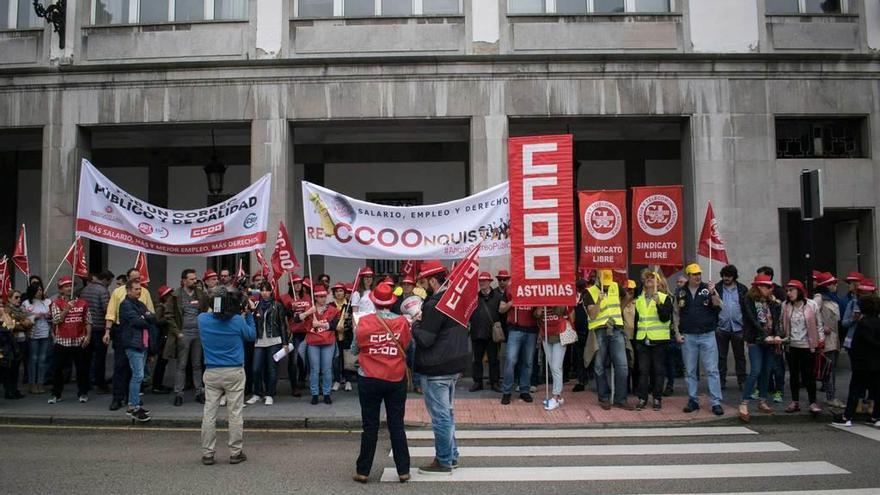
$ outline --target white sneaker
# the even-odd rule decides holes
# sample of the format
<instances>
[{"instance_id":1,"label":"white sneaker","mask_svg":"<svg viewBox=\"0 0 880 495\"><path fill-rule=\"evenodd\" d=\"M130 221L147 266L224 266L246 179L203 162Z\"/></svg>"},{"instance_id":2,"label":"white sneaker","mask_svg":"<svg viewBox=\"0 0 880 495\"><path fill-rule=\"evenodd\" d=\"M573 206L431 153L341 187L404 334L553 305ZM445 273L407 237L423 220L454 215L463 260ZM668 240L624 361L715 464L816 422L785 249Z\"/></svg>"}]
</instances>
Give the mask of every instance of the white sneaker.
<instances>
[{"instance_id":1,"label":"white sneaker","mask_svg":"<svg viewBox=\"0 0 880 495\"><path fill-rule=\"evenodd\" d=\"M81 403L87 403L89 399L90 398L86 395L82 395L78 397L78 401Z\"/></svg>"},{"instance_id":2,"label":"white sneaker","mask_svg":"<svg viewBox=\"0 0 880 495\"><path fill-rule=\"evenodd\" d=\"M563 398L556 399L560 408L564 403L565 402Z\"/></svg>"},{"instance_id":3,"label":"white sneaker","mask_svg":"<svg viewBox=\"0 0 880 495\"><path fill-rule=\"evenodd\" d=\"M219 406L222 407L226 407L227 403L227 399L225 395L222 395L219 401Z\"/></svg>"},{"instance_id":4,"label":"white sneaker","mask_svg":"<svg viewBox=\"0 0 880 495\"><path fill-rule=\"evenodd\" d=\"M264 403L266 406L270 406L274 404L274 402L273 397L269 396L266 396L264 399Z\"/></svg>"},{"instance_id":5,"label":"white sneaker","mask_svg":"<svg viewBox=\"0 0 880 495\"><path fill-rule=\"evenodd\" d=\"M334 391L338 391L340 387L340 383L338 382L334 382L332 385L331 390Z\"/></svg>"},{"instance_id":6,"label":"white sneaker","mask_svg":"<svg viewBox=\"0 0 880 495\"><path fill-rule=\"evenodd\" d=\"M344 388L345 391L352 391L352 387L351 382L346 382Z\"/></svg>"},{"instance_id":7,"label":"white sneaker","mask_svg":"<svg viewBox=\"0 0 880 495\"><path fill-rule=\"evenodd\" d=\"M531 386L529 390L531 391L529 392L533 394L537 392L537 387L535 386Z\"/></svg>"},{"instance_id":8,"label":"white sneaker","mask_svg":"<svg viewBox=\"0 0 880 495\"><path fill-rule=\"evenodd\" d=\"M51 396L50 397L47 402L49 404L55 404L62 401L63 400L59 397Z\"/></svg>"},{"instance_id":9,"label":"white sneaker","mask_svg":"<svg viewBox=\"0 0 880 495\"><path fill-rule=\"evenodd\" d=\"M544 408L544 409L548 411L557 409L560 405L558 401L554 398L551 398L546 404Z\"/></svg>"},{"instance_id":10,"label":"white sneaker","mask_svg":"<svg viewBox=\"0 0 880 495\"><path fill-rule=\"evenodd\" d=\"M255 404L261 400L261 397L257 395L254 395L246 401L246 404L251 405Z\"/></svg>"}]
</instances>

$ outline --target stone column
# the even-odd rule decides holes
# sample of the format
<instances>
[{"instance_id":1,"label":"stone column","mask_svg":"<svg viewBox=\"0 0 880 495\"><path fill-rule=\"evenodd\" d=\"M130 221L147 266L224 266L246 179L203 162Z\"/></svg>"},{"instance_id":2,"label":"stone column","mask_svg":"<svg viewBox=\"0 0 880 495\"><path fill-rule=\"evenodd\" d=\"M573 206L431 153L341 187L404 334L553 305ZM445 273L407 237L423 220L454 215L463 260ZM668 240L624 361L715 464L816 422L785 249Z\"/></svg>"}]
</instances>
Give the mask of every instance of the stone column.
<instances>
[{"instance_id":1,"label":"stone column","mask_svg":"<svg viewBox=\"0 0 880 495\"><path fill-rule=\"evenodd\" d=\"M506 115L487 115L471 117L470 136L470 168L469 193L473 194L503 182L507 180L507 154L508 120ZM509 261L508 256L480 259L481 271L490 271L493 275L500 269L509 267Z\"/></svg>"}]
</instances>

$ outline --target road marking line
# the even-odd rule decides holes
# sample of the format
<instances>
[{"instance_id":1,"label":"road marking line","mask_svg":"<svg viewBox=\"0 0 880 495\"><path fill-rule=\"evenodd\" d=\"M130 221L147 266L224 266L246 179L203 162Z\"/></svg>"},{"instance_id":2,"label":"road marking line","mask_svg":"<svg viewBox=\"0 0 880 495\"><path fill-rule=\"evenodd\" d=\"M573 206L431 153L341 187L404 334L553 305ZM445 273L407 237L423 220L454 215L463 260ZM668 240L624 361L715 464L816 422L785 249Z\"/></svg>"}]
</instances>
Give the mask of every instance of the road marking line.
<instances>
[{"instance_id":1,"label":"road marking line","mask_svg":"<svg viewBox=\"0 0 880 495\"><path fill-rule=\"evenodd\" d=\"M200 432L201 428L180 427L182 428L170 427L128 426L91 426L69 425L38 425L16 424L0 424L0 428L13 429L20 429L67 430L116 431L148 431L171 432ZM322 429L253 429L245 427L245 431L251 433L293 433L348 434L355 433L360 434L360 431L344 430ZM217 428L217 431L226 432L229 428Z\"/></svg>"},{"instance_id":2,"label":"road marking line","mask_svg":"<svg viewBox=\"0 0 880 495\"><path fill-rule=\"evenodd\" d=\"M840 489L818 490L778 491L745 492L701 493L662 494L665 495L876 495L880 494L880 488L862 488L858 489Z\"/></svg>"},{"instance_id":3,"label":"road marking line","mask_svg":"<svg viewBox=\"0 0 880 495\"><path fill-rule=\"evenodd\" d=\"M875 441L880 441L880 429L859 424L855 424L851 427L847 427L839 425L831 425L832 427L871 439Z\"/></svg>"},{"instance_id":4,"label":"road marking line","mask_svg":"<svg viewBox=\"0 0 880 495\"><path fill-rule=\"evenodd\" d=\"M759 433L744 427L680 427L678 428L619 428L597 429L534 429L512 430L457 430L455 435L457 440L472 439L532 439L577 438L613 438L638 437L710 436L757 434ZM406 432L409 440L433 440L433 432L429 430L414 430Z\"/></svg>"},{"instance_id":5,"label":"road marking line","mask_svg":"<svg viewBox=\"0 0 880 495\"><path fill-rule=\"evenodd\" d=\"M589 466L511 467L462 468L456 470L450 475L422 475L415 470L411 473L413 482L523 482L576 481L637 480L684 479L750 478L773 477L792 477L796 476L850 474L848 471L824 461L790 462L723 464ZM387 482L399 482L395 468L386 468L380 481Z\"/></svg>"},{"instance_id":6,"label":"road marking line","mask_svg":"<svg viewBox=\"0 0 880 495\"><path fill-rule=\"evenodd\" d=\"M526 457L593 456L642 455L654 455L723 454L777 452L789 452L799 450L781 442L741 442L734 443L658 444L616 445L573 445L551 446L465 446L459 447L460 457ZM409 447L410 457L435 457L434 447Z\"/></svg>"}]
</instances>

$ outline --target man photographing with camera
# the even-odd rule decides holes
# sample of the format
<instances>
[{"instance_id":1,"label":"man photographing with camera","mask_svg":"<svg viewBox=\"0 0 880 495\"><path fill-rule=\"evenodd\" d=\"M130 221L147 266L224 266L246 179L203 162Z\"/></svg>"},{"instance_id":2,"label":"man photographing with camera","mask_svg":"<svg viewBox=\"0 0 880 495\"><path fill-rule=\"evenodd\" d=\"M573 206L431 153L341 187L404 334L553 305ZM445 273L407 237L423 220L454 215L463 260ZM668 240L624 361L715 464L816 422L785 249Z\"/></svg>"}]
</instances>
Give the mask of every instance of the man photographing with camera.
<instances>
[{"instance_id":1,"label":"man photographing with camera","mask_svg":"<svg viewBox=\"0 0 880 495\"><path fill-rule=\"evenodd\" d=\"M245 358L245 341L252 342L256 339L256 331L252 313L256 304L248 298L243 303L239 294L219 286L214 292L210 304L211 312L200 314L198 318L199 331L203 349L206 369L204 374L205 400L201 435L202 441L202 462L206 465L214 464L216 437L216 418L220 397L226 394L229 431L230 464L237 464L247 459L242 449L243 425L242 413L245 384L244 362Z\"/></svg>"}]
</instances>

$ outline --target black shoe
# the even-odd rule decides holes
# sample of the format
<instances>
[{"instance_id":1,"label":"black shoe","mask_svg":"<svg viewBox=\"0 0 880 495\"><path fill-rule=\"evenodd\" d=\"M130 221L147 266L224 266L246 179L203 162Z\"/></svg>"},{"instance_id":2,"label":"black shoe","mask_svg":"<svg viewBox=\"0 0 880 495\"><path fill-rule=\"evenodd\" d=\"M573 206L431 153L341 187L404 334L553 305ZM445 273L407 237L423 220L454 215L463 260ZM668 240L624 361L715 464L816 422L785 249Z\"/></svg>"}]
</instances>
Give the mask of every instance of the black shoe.
<instances>
[{"instance_id":1,"label":"black shoe","mask_svg":"<svg viewBox=\"0 0 880 495\"><path fill-rule=\"evenodd\" d=\"M316 405L319 403L319 399L317 395L313 395L311 399L311 403L312 405Z\"/></svg>"},{"instance_id":2,"label":"black shoe","mask_svg":"<svg viewBox=\"0 0 880 495\"><path fill-rule=\"evenodd\" d=\"M690 413L699 410L700 407L698 403L691 401L689 401L687 405L683 408L683 412L686 413Z\"/></svg>"},{"instance_id":3,"label":"black shoe","mask_svg":"<svg viewBox=\"0 0 880 495\"><path fill-rule=\"evenodd\" d=\"M205 394L203 393L197 393L195 397L196 402L197 402L200 404L205 404Z\"/></svg>"},{"instance_id":4,"label":"black shoe","mask_svg":"<svg viewBox=\"0 0 880 495\"><path fill-rule=\"evenodd\" d=\"M483 386L482 382L474 382L472 386L470 387L469 392L474 392L478 391L483 390Z\"/></svg>"},{"instance_id":5,"label":"black shoe","mask_svg":"<svg viewBox=\"0 0 880 495\"><path fill-rule=\"evenodd\" d=\"M674 394L674 390L672 386L668 384L664 390L662 395L668 397L673 395Z\"/></svg>"},{"instance_id":6,"label":"black shoe","mask_svg":"<svg viewBox=\"0 0 880 495\"><path fill-rule=\"evenodd\" d=\"M585 385L582 383L578 383L572 388L572 392L581 392L585 390Z\"/></svg>"},{"instance_id":7,"label":"black shoe","mask_svg":"<svg viewBox=\"0 0 880 495\"><path fill-rule=\"evenodd\" d=\"M233 456L230 456L229 461L230 464L238 464L247 460L247 456L245 455L243 451L242 451L237 454Z\"/></svg>"},{"instance_id":8,"label":"black shoe","mask_svg":"<svg viewBox=\"0 0 880 495\"><path fill-rule=\"evenodd\" d=\"M113 399L109 407L109 410L114 411L121 409L122 405L122 401L118 399Z\"/></svg>"},{"instance_id":9,"label":"black shoe","mask_svg":"<svg viewBox=\"0 0 880 495\"><path fill-rule=\"evenodd\" d=\"M496 383L491 385L491 390L496 393L502 393L502 390L500 386Z\"/></svg>"},{"instance_id":10,"label":"black shoe","mask_svg":"<svg viewBox=\"0 0 880 495\"><path fill-rule=\"evenodd\" d=\"M202 456L201 460L202 464L207 465L214 465L215 461L214 456Z\"/></svg>"},{"instance_id":11,"label":"black shoe","mask_svg":"<svg viewBox=\"0 0 880 495\"><path fill-rule=\"evenodd\" d=\"M520 395L520 399L527 403L531 403L533 402L533 398L532 397L529 393L521 393Z\"/></svg>"},{"instance_id":12,"label":"black shoe","mask_svg":"<svg viewBox=\"0 0 880 495\"><path fill-rule=\"evenodd\" d=\"M504 394L502 395L501 404L504 405L509 405L511 401L511 394Z\"/></svg>"},{"instance_id":13,"label":"black shoe","mask_svg":"<svg viewBox=\"0 0 880 495\"><path fill-rule=\"evenodd\" d=\"M323 399L324 404L331 405L333 402L331 397L328 393L328 395L325 395Z\"/></svg>"},{"instance_id":14,"label":"black shoe","mask_svg":"<svg viewBox=\"0 0 880 495\"><path fill-rule=\"evenodd\" d=\"M172 390L172 389L162 386L164 387L154 388L151 391L152 394L161 395L169 394Z\"/></svg>"},{"instance_id":15,"label":"black shoe","mask_svg":"<svg viewBox=\"0 0 880 495\"><path fill-rule=\"evenodd\" d=\"M714 415L718 416L722 416L724 413L723 408L719 405L714 405L716 406L712 406L712 411Z\"/></svg>"},{"instance_id":16,"label":"black shoe","mask_svg":"<svg viewBox=\"0 0 880 495\"><path fill-rule=\"evenodd\" d=\"M12 399L15 400L21 399L25 397L24 393L23 395L19 390L17 390L12 393Z\"/></svg>"},{"instance_id":17,"label":"black shoe","mask_svg":"<svg viewBox=\"0 0 880 495\"><path fill-rule=\"evenodd\" d=\"M177 407L178 407L182 406L183 402L183 396L181 395L177 395L174 400L173 405Z\"/></svg>"},{"instance_id":18,"label":"black shoe","mask_svg":"<svg viewBox=\"0 0 880 495\"><path fill-rule=\"evenodd\" d=\"M653 410L656 411L660 411L662 408L662 402L660 398L654 398L653 401Z\"/></svg>"},{"instance_id":19,"label":"black shoe","mask_svg":"<svg viewBox=\"0 0 880 495\"><path fill-rule=\"evenodd\" d=\"M151 420L151 418L147 412L141 408L132 410L128 410L125 415L138 422L147 422Z\"/></svg>"},{"instance_id":20,"label":"black shoe","mask_svg":"<svg viewBox=\"0 0 880 495\"><path fill-rule=\"evenodd\" d=\"M643 410L647 407L647 400L643 399L639 399L637 404L635 409L640 411Z\"/></svg>"}]
</instances>

